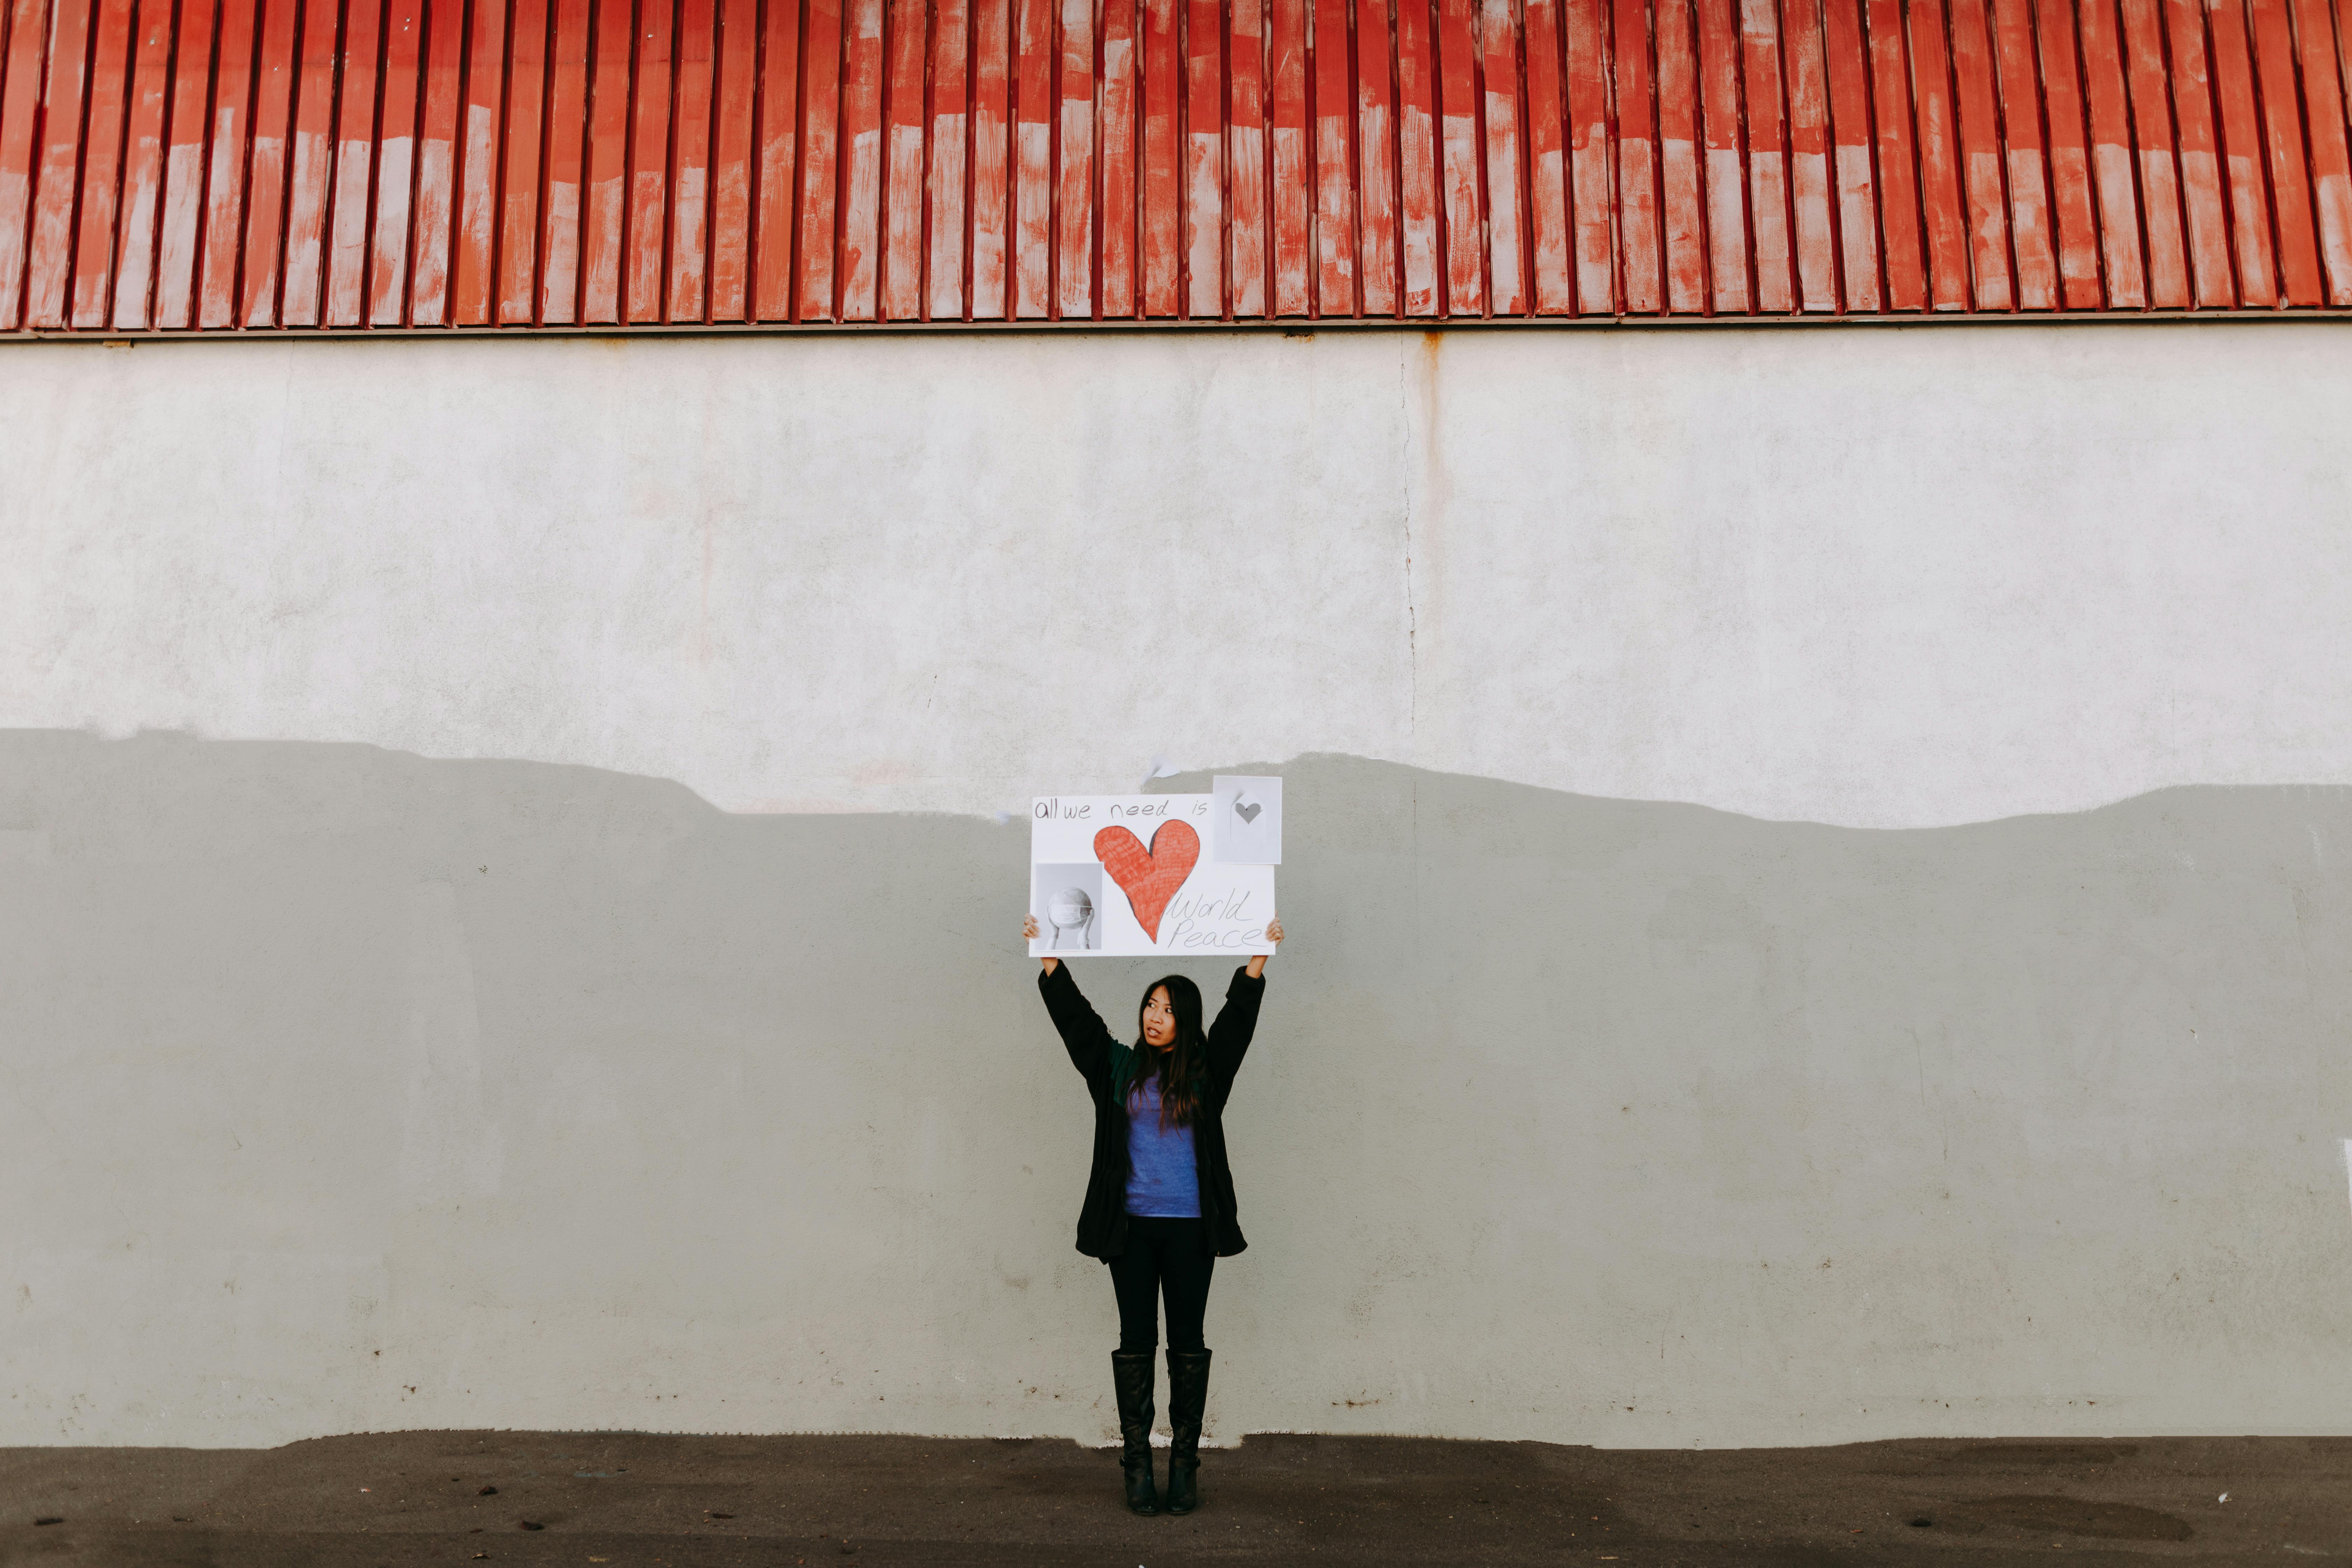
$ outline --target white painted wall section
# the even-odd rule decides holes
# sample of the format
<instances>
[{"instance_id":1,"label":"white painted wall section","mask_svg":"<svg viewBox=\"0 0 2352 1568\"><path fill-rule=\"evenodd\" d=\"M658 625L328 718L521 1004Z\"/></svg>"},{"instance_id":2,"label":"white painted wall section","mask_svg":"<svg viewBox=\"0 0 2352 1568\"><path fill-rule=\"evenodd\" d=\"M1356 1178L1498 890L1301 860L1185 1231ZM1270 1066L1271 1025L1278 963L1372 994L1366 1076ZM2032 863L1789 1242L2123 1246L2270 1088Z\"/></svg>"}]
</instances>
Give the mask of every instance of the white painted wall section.
<instances>
[{"instance_id":1,"label":"white painted wall section","mask_svg":"<svg viewBox=\"0 0 2352 1568\"><path fill-rule=\"evenodd\" d=\"M2084 808L2167 784L2352 782L2352 358L2340 326L2308 325L1810 332L958 338L15 347L1 383L0 726L179 727L215 737L367 741L426 754L562 761L680 780L729 810L998 810L1042 788L1129 788L1154 753L1191 765L1335 751L1601 795L1697 802L1761 816L1893 827Z\"/></svg>"}]
</instances>

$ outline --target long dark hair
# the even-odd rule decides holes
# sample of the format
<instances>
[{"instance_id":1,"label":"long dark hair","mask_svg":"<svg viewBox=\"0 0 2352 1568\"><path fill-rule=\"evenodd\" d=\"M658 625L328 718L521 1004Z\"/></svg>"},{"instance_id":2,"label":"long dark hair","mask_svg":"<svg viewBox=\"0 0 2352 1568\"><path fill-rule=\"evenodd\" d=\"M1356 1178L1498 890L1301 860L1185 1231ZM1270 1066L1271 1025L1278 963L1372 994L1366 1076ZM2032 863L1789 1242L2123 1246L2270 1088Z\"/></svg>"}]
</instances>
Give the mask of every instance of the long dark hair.
<instances>
[{"instance_id":1,"label":"long dark hair","mask_svg":"<svg viewBox=\"0 0 2352 1568\"><path fill-rule=\"evenodd\" d=\"M1202 1023L1203 1000L1196 984L1182 975L1170 974L1148 985L1139 1005L1137 1044L1125 1059L1118 1089L1122 1100L1130 1105L1144 1079L1160 1077L1160 1121L1162 1128L1193 1125L1200 1109L1207 1056L1207 1043ZM1153 991L1165 988L1176 1026L1172 1048L1162 1054L1145 1041L1142 1019Z\"/></svg>"}]
</instances>

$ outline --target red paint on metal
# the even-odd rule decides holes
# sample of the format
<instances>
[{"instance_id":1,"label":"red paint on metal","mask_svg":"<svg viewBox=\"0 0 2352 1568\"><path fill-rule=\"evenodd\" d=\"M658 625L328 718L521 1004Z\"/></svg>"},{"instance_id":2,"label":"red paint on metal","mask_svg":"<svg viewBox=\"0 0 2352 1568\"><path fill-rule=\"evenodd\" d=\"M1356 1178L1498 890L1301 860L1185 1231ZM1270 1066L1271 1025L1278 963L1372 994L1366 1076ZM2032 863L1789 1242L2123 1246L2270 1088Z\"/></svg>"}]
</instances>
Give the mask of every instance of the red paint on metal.
<instances>
[{"instance_id":1,"label":"red paint on metal","mask_svg":"<svg viewBox=\"0 0 2352 1568\"><path fill-rule=\"evenodd\" d=\"M701 269L709 283L709 320L739 322L749 316L752 264L751 221L754 185L760 11L756 0L716 0L710 155L709 177L708 252Z\"/></svg>"},{"instance_id":2,"label":"red paint on metal","mask_svg":"<svg viewBox=\"0 0 2352 1568\"><path fill-rule=\"evenodd\" d=\"M2260 307L2275 306L2280 297L2271 236L2271 211L2264 186L2262 152L2242 0L2207 0L2213 76L2221 109L2221 148L2237 264L2237 302Z\"/></svg>"},{"instance_id":3,"label":"red paint on metal","mask_svg":"<svg viewBox=\"0 0 2352 1568\"><path fill-rule=\"evenodd\" d=\"M1316 274L1316 310L1321 316L1350 316L1357 312L1355 195L1350 142L1353 90L1349 66L1349 0L1312 0L1312 79L1315 124L1317 264Z\"/></svg>"},{"instance_id":4,"label":"red paint on metal","mask_svg":"<svg viewBox=\"0 0 2352 1568\"><path fill-rule=\"evenodd\" d=\"M2087 105L2090 166L2096 204L2100 258L2105 272L2106 301L2116 309L2142 309L2149 302L2138 233L2138 210L2133 174L2134 154L2119 38L2120 14L2114 0L2080 0L2076 14Z\"/></svg>"},{"instance_id":5,"label":"red paint on metal","mask_svg":"<svg viewBox=\"0 0 2352 1568\"><path fill-rule=\"evenodd\" d=\"M1705 153L1703 168L1712 310L1720 313L1746 313L1750 310L1749 252L1737 37L1731 17L1731 0L1696 0Z\"/></svg>"},{"instance_id":6,"label":"red paint on metal","mask_svg":"<svg viewBox=\"0 0 2352 1568\"><path fill-rule=\"evenodd\" d=\"M1789 165L1800 300L1804 311L1832 312L1840 308L1836 229L1832 212L1831 127L1827 58L1822 20L1813 0L1790 0L1782 21L1789 111Z\"/></svg>"},{"instance_id":7,"label":"red paint on metal","mask_svg":"<svg viewBox=\"0 0 2352 1568\"><path fill-rule=\"evenodd\" d=\"M2052 234L2048 179L2043 153L2029 0L1991 0L1994 57L2000 116L1998 142L2005 149L2011 238L2018 305L2023 310L2048 310L2058 307L2057 267Z\"/></svg>"},{"instance_id":8,"label":"red paint on metal","mask_svg":"<svg viewBox=\"0 0 2352 1568\"><path fill-rule=\"evenodd\" d=\"M464 8L459 5L436 0L426 18L424 100L418 138L416 198L409 314L413 325L446 324L455 213L463 39Z\"/></svg>"},{"instance_id":9,"label":"red paint on metal","mask_svg":"<svg viewBox=\"0 0 2352 1568\"><path fill-rule=\"evenodd\" d=\"M1441 191L1438 100L1431 0L1398 0L1396 10L1401 243L1403 314L1410 318L1432 318L1442 313L1441 281L1444 266L1440 231Z\"/></svg>"},{"instance_id":10,"label":"red paint on metal","mask_svg":"<svg viewBox=\"0 0 2352 1568\"><path fill-rule=\"evenodd\" d=\"M1747 137L1752 265L1758 309L1778 314L1794 309L1794 295L1779 24L1774 0L1739 0L1739 21L1744 68L1744 117Z\"/></svg>"},{"instance_id":11,"label":"red paint on metal","mask_svg":"<svg viewBox=\"0 0 2352 1568\"><path fill-rule=\"evenodd\" d=\"M634 98L628 140L623 260L623 311L630 322L657 321L663 318L672 111L674 8L668 0L649 0L639 6L635 37Z\"/></svg>"},{"instance_id":12,"label":"red paint on metal","mask_svg":"<svg viewBox=\"0 0 2352 1568\"><path fill-rule=\"evenodd\" d=\"M751 203L752 256L743 268L751 285L747 319L779 322L792 318L795 271L797 157L800 146L800 74L802 16L797 6L768 0L754 9L753 0L725 0L730 30L739 20L747 35L758 36L759 68L755 100L728 107L740 120L730 121L730 134L751 135L749 129L733 129L747 122L756 123L756 203ZM731 279L720 302L729 320L738 301Z\"/></svg>"},{"instance_id":13,"label":"red paint on metal","mask_svg":"<svg viewBox=\"0 0 2352 1568\"><path fill-rule=\"evenodd\" d=\"M2249 0L2254 56L2259 78L2262 132L2268 160L2283 302L2290 306L2315 307L2322 301L2322 288L2301 113L2296 101L2297 84L2292 28L2285 0Z\"/></svg>"},{"instance_id":14,"label":"red paint on metal","mask_svg":"<svg viewBox=\"0 0 2352 1568\"><path fill-rule=\"evenodd\" d=\"M164 116L169 73L170 15L167 7L151 6L135 19L136 42L125 133L119 221L113 251L114 269L112 323L117 330L135 330L147 327L160 202Z\"/></svg>"},{"instance_id":15,"label":"red paint on metal","mask_svg":"<svg viewBox=\"0 0 2352 1568\"><path fill-rule=\"evenodd\" d=\"M884 222L881 290L882 314L892 321L914 321L922 315L925 153L926 141L925 63L929 18L924 0L889 0L888 21L883 204Z\"/></svg>"},{"instance_id":16,"label":"red paint on metal","mask_svg":"<svg viewBox=\"0 0 2352 1568\"><path fill-rule=\"evenodd\" d=\"M970 18L967 0L937 0L932 26L931 104L928 150L930 161L928 215L929 288L928 315L933 321L956 321L964 316L968 110L968 72ZM1113 10L1125 5L1131 14L1132 0L1108 0Z\"/></svg>"},{"instance_id":17,"label":"red paint on metal","mask_svg":"<svg viewBox=\"0 0 2352 1568\"><path fill-rule=\"evenodd\" d=\"M0 331L18 327L29 253L27 228L32 196L33 140L41 91L40 78L45 57L49 0L16 0L10 9L5 72L0 79Z\"/></svg>"},{"instance_id":18,"label":"red paint on metal","mask_svg":"<svg viewBox=\"0 0 2352 1568\"><path fill-rule=\"evenodd\" d=\"M882 185L884 155L885 0L849 0L841 113L843 185L838 196L840 237L840 319L861 322L877 319L882 243Z\"/></svg>"},{"instance_id":19,"label":"red paint on metal","mask_svg":"<svg viewBox=\"0 0 2352 1568\"><path fill-rule=\"evenodd\" d=\"M2228 230L2207 60L2202 0L2164 0L2172 67L2173 100L2196 304L2223 308L2234 302Z\"/></svg>"},{"instance_id":20,"label":"red paint on metal","mask_svg":"<svg viewBox=\"0 0 2352 1568\"><path fill-rule=\"evenodd\" d=\"M1702 165L1699 79L1692 0L1656 0L1654 24L1660 146L1661 195L1667 309L1674 313L1696 314L1708 310L1708 255Z\"/></svg>"},{"instance_id":21,"label":"red paint on metal","mask_svg":"<svg viewBox=\"0 0 2352 1568\"><path fill-rule=\"evenodd\" d=\"M1007 201L1010 190L1010 0L972 0L974 18L971 269L972 278L970 310L975 319L1001 319L1007 313Z\"/></svg>"},{"instance_id":22,"label":"red paint on metal","mask_svg":"<svg viewBox=\"0 0 2352 1568\"><path fill-rule=\"evenodd\" d=\"M630 93L634 6L631 0L597 0L593 47L593 72L590 86L589 145L582 243L581 321L607 324L621 320L621 281L625 247Z\"/></svg>"},{"instance_id":23,"label":"red paint on metal","mask_svg":"<svg viewBox=\"0 0 2352 1568\"><path fill-rule=\"evenodd\" d=\"M1911 45L1927 273L1932 308L1939 311L1964 310L1969 307L1969 220L1962 195L1962 154L1954 110L1954 92L1943 0L1912 0L1907 8L1908 34Z\"/></svg>"},{"instance_id":24,"label":"red paint on metal","mask_svg":"<svg viewBox=\"0 0 2352 1568\"><path fill-rule=\"evenodd\" d=\"M1527 133L1534 304L1538 314L1568 314L1576 309L1571 261L1569 141L1584 127L1571 123L1562 56L1563 28L1559 0L1526 0L1523 39L1527 108ZM1600 186L1604 268L1608 261L1606 179ZM1593 198L1588 169L1576 190L1580 205ZM1599 61L1593 57L1588 35L1585 66L1597 79Z\"/></svg>"},{"instance_id":25,"label":"red paint on metal","mask_svg":"<svg viewBox=\"0 0 2352 1568\"><path fill-rule=\"evenodd\" d=\"M1608 22L1603 0L1565 0L1565 67L1572 208L1576 309L1584 314L1612 314L1618 309L1614 283L1614 231L1609 122Z\"/></svg>"},{"instance_id":26,"label":"red paint on metal","mask_svg":"<svg viewBox=\"0 0 2352 1568\"><path fill-rule=\"evenodd\" d=\"M1343 316L1406 321L1507 315L2299 309L2352 306L2352 156L2342 0L0 0L0 327L46 331L861 321Z\"/></svg>"},{"instance_id":27,"label":"red paint on metal","mask_svg":"<svg viewBox=\"0 0 2352 1568\"><path fill-rule=\"evenodd\" d=\"M385 68L379 106L375 211L372 225L373 242L369 275L369 321L372 325L396 326L404 322L415 162L415 145L423 41L423 0L388 0L384 44Z\"/></svg>"},{"instance_id":28,"label":"red paint on metal","mask_svg":"<svg viewBox=\"0 0 2352 1568\"><path fill-rule=\"evenodd\" d=\"M2009 226L1991 38L1985 0L1950 0L1950 21L1959 144L1967 205L1974 305L1979 310L2009 310L2015 307L2008 244Z\"/></svg>"},{"instance_id":29,"label":"red paint on metal","mask_svg":"<svg viewBox=\"0 0 2352 1568\"><path fill-rule=\"evenodd\" d=\"M801 96L801 180L798 202L798 273L795 285L793 320L831 321L835 315L835 237L843 36L842 0L808 0L803 20L805 40Z\"/></svg>"},{"instance_id":30,"label":"red paint on metal","mask_svg":"<svg viewBox=\"0 0 2352 1568\"><path fill-rule=\"evenodd\" d=\"M288 327L314 327L320 320L334 138L338 16L332 8L313 3L305 8L295 102L282 289L278 318ZM135 242L131 221L126 221L116 310L118 326L144 325L144 283L154 209L152 184L136 177L142 157L154 159L159 133L142 125L161 126L163 90L160 72L154 81L150 119L148 40L143 37L132 118L133 176L125 184L130 211L145 213Z\"/></svg>"},{"instance_id":31,"label":"red paint on metal","mask_svg":"<svg viewBox=\"0 0 2352 1568\"><path fill-rule=\"evenodd\" d=\"M1886 308L1881 286L1878 184L1872 156L1873 129L1869 90L1870 68L1863 29L1860 0L1824 0L1823 43L1826 58L1840 261L1843 308L1857 312L1875 312Z\"/></svg>"},{"instance_id":32,"label":"red paint on metal","mask_svg":"<svg viewBox=\"0 0 2352 1568\"><path fill-rule=\"evenodd\" d=\"M666 320L674 322L701 321L706 318L709 236L713 201L711 175L712 114L716 94L717 50L713 0L680 0L681 21L677 44L677 108L671 167L670 252L667 289Z\"/></svg>"},{"instance_id":33,"label":"red paint on metal","mask_svg":"<svg viewBox=\"0 0 2352 1568\"><path fill-rule=\"evenodd\" d=\"M1517 42L1510 0L1481 0L1479 12L1486 162L1485 195L1489 243L1488 277L1491 308L1495 314L1519 315L1528 313L1531 305L1527 253L1528 227L1526 171L1522 162Z\"/></svg>"},{"instance_id":34,"label":"red paint on metal","mask_svg":"<svg viewBox=\"0 0 2352 1568\"><path fill-rule=\"evenodd\" d=\"M72 327L84 330L104 326L109 306L114 258L114 227L120 188L133 12L133 0L100 0L89 97L88 129L80 184L79 237L74 244L74 273L70 315ZM281 51L274 74L284 80L286 54ZM256 181L262 179L261 153L257 150ZM277 0L278 6L290 15L289 0Z\"/></svg>"},{"instance_id":35,"label":"red paint on metal","mask_svg":"<svg viewBox=\"0 0 2352 1568\"><path fill-rule=\"evenodd\" d=\"M532 321L540 258L541 208L545 184L541 156L549 73L551 17L547 0L511 0L508 104L503 134L504 163L499 201L496 298L498 321L504 325Z\"/></svg>"},{"instance_id":36,"label":"red paint on metal","mask_svg":"<svg viewBox=\"0 0 2352 1568\"><path fill-rule=\"evenodd\" d=\"M203 154L209 105L210 69L215 16L214 7L199 0L182 15L173 53L173 77L165 153L162 229L157 270L154 325L164 328L184 328L193 324L195 279L202 215ZM353 324L358 321L360 254L355 247L347 311L332 324ZM362 139L362 162L371 142Z\"/></svg>"},{"instance_id":37,"label":"red paint on metal","mask_svg":"<svg viewBox=\"0 0 2352 1568\"><path fill-rule=\"evenodd\" d=\"M589 131L589 29L592 0L554 0L553 42L547 109L546 157L541 174L539 321L568 324L576 321L580 297L583 184Z\"/></svg>"},{"instance_id":38,"label":"red paint on metal","mask_svg":"<svg viewBox=\"0 0 2352 1568\"><path fill-rule=\"evenodd\" d=\"M56 0L45 89L45 118L33 193L26 291L26 323L37 328L61 329L65 324L73 219L91 20L89 0Z\"/></svg>"},{"instance_id":39,"label":"red paint on metal","mask_svg":"<svg viewBox=\"0 0 2352 1568\"><path fill-rule=\"evenodd\" d=\"M505 32L509 11L504 0L476 0L466 53L460 141L452 321L460 326L483 326L491 321L496 279L500 115L508 63Z\"/></svg>"},{"instance_id":40,"label":"red paint on metal","mask_svg":"<svg viewBox=\"0 0 2352 1568\"><path fill-rule=\"evenodd\" d=\"M2326 0L2294 0L2309 133L2319 250L2324 265L2329 305L2338 307L2352 305L2352 155L2347 155L2347 130L2344 120L2328 110L2347 101L2343 71L2330 37L2336 31ZM2343 47L2352 52L2352 37L2345 38Z\"/></svg>"},{"instance_id":41,"label":"red paint on metal","mask_svg":"<svg viewBox=\"0 0 2352 1568\"><path fill-rule=\"evenodd\" d=\"M1013 0L1014 17L1013 216L1012 223L1015 316L1041 320L1049 314L1052 181L1053 103L1051 99L1053 0Z\"/></svg>"},{"instance_id":42,"label":"red paint on metal","mask_svg":"<svg viewBox=\"0 0 2352 1568\"><path fill-rule=\"evenodd\" d=\"M1138 314L1138 182L1139 178L1137 94L1139 71L1136 0L1105 0L1102 21L1101 122L1102 209L1100 251L1102 309L1108 318L1130 318Z\"/></svg>"},{"instance_id":43,"label":"red paint on metal","mask_svg":"<svg viewBox=\"0 0 2352 1568\"><path fill-rule=\"evenodd\" d=\"M2060 280L2065 308L2095 309L2102 303L2099 239L2094 205L2090 148L2072 0L2043 0L2036 22L2043 83L2042 101L2048 126L2048 153Z\"/></svg>"},{"instance_id":44,"label":"red paint on metal","mask_svg":"<svg viewBox=\"0 0 2352 1568\"><path fill-rule=\"evenodd\" d=\"M2174 310L2190 305L2192 298L2177 140L2167 80L2163 0L2119 0L2147 251L2150 305Z\"/></svg>"},{"instance_id":45,"label":"red paint on metal","mask_svg":"<svg viewBox=\"0 0 2352 1568\"><path fill-rule=\"evenodd\" d=\"M1193 319L1213 319L1224 314L1223 258L1225 247L1222 129L1223 125L1221 9L1218 0L1184 0L1184 258L1186 311Z\"/></svg>"},{"instance_id":46,"label":"red paint on metal","mask_svg":"<svg viewBox=\"0 0 2352 1568\"><path fill-rule=\"evenodd\" d=\"M1055 202L1054 279L1056 313L1065 320L1092 319L1094 312L1094 235L1096 49L1092 0L1061 0L1061 47Z\"/></svg>"},{"instance_id":47,"label":"red paint on metal","mask_svg":"<svg viewBox=\"0 0 2352 1568\"><path fill-rule=\"evenodd\" d=\"M1148 316L1167 317L1178 314L1181 235L1179 174L1179 119L1178 0L1143 0L1143 98L1141 214L1140 218L1144 310Z\"/></svg>"},{"instance_id":48,"label":"red paint on metal","mask_svg":"<svg viewBox=\"0 0 2352 1568\"><path fill-rule=\"evenodd\" d=\"M1915 133L1910 71L1902 0L1864 0L1870 71L1879 216L1888 310L1919 311L1929 305L1920 174L1920 134Z\"/></svg>"},{"instance_id":49,"label":"red paint on metal","mask_svg":"<svg viewBox=\"0 0 2352 1568\"><path fill-rule=\"evenodd\" d=\"M1231 104L1228 145L1230 241L1228 257L1231 309L1237 317L1263 317L1267 313L1268 227L1268 164L1265 94L1266 0L1234 0L1229 52Z\"/></svg>"},{"instance_id":50,"label":"red paint on metal","mask_svg":"<svg viewBox=\"0 0 2352 1568\"><path fill-rule=\"evenodd\" d=\"M1357 193L1360 235L1360 276L1362 311L1367 315L1393 316L1398 314L1401 279L1397 217L1399 200L1391 27L1388 0L1357 0L1355 14ZM1535 0L1532 10L1549 0Z\"/></svg>"},{"instance_id":51,"label":"red paint on metal","mask_svg":"<svg viewBox=\"0 0 2352 1568\"><path fill-rule=\"evenodd\" d=\"M1620 280L1623 310L1633 314L1654 314L1664 307L1659 216L1661 208L1656 127L1658 105L1654 91L1649 14L1645 0L1615 0L1613 49L1618 132L1617 212L1622 256Z\"/></svg>"},{"instance_id":52,"label":"red paint on metal","mask_svg":"<svg viewBox=\"0 0 2352 1568\"><path fill-rule=\"evenodd\" d=\"M1270 0L1268 61L1272 228L1274 251L1274 313L1302 317L1310 311L1313 243L1311 153L1307 96L1306 0ZM1418 0L1400 0L1407 6Z\"/></svg>"},{"instance_id":53,"label":"red paint on metal","mask_svg":"<svg viewBox=\"0 0 2352 1568\"><path fill-rule=\"evenodd\" d=\"M1441 110L1443 217L1446 247L1446 315L1479 316L1486 313L1483 187L1480 168L1477 46L1474 37L1473 0L1436 0L1440 11L1436 37Z\"/></svg>"}]
</instances>

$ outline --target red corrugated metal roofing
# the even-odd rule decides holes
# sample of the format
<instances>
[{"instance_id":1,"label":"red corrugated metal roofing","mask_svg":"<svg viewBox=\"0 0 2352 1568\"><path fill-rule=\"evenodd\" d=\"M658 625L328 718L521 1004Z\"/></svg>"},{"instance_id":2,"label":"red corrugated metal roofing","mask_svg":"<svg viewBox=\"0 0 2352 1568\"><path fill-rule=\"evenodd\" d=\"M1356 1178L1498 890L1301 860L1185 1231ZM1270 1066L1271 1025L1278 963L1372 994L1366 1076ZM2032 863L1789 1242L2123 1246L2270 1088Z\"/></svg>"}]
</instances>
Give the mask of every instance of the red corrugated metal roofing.
<instances>
[{"instance_id":1,"label":"red corrugated metal roofing","mask_svg":"<svg viewBox=\"0 0 2352 1568\"><path fill-rule=\"evenodd\" d=\"M2352 309L2347 0L0 0L0 331L130 331L703 323L1674 317Z\"/></svg>"}]
</instances>

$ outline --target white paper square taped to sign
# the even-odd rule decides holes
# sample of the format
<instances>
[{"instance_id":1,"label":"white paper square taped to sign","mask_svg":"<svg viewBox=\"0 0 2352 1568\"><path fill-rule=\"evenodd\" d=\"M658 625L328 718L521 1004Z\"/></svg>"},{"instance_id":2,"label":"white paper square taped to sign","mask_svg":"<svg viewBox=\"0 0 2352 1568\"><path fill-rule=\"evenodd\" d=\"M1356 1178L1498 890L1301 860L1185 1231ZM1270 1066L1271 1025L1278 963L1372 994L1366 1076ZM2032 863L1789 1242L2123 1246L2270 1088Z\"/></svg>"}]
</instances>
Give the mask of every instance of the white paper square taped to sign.
<instances>
[{"instance_id":1,"label":"white paper square taped to sign","mask_svg":"<svg viewBox=\"0 0 2352 1568\"><path fill-rule=\"evenodd\" d=\"M1216 858L1223 864L1279 865L1282 858L1282 779L1276 776L1217 775L1213 778L1213 815L1217 823Z\"/></svg>"},{"instance_id":2,"label":"white paper square taped to sign","mask_svg":"<svg viewBox=\"0 0 2352 1568\"><path fill-rule=\"evenodd\" d=\"M1246 956L1276 951L1264 933L1274 911L1275 869L1272 864L1221 857L1216 795L1044 795L1034 800L1030 912L1038 920L1040 935L1029 944L1034 956ZM1278 850L1278 791L1274 797ZM1255 838L1243 848L1255 854Z\"/></svg>"}]
</instances>

